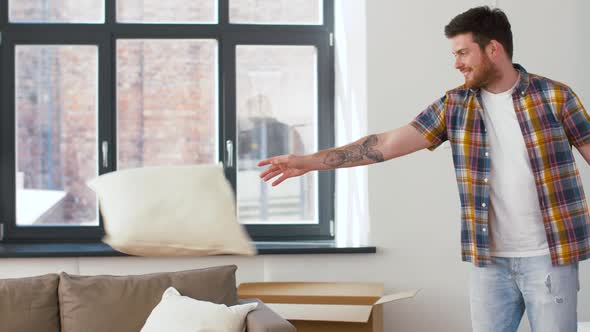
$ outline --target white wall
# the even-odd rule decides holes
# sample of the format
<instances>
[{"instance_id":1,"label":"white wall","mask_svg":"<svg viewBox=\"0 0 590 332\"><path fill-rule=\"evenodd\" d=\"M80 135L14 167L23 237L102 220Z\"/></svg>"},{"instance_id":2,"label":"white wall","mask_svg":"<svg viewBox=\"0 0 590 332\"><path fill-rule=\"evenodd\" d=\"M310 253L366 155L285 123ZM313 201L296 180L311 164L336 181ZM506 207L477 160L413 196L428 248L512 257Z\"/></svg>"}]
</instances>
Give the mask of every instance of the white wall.
<instances>
[{"instance_id":1,"label":"white wall","mask_svg":"<svg viewBox=\"0 0 590 332\"><path fill-rule=\"evenodd\" d=\"M470 331L467 285L470 264L460 262L459 204L450 151L443 147L434 152L423 151L391 162L368 167L370 227L369 242L378 247L378 254L334 255L280 255L249 257L216 257L175 259L122 257L116 258L0 259L0 278L25 276L62 271L83 274L134 274L158 271L168 271L225 264L238 264L238 282L299 280L372 281L384 282L387 289L418 288L422 290L415 299L385 305L386 331L424 332L429 331ZM356 105L368 105L368 132L385 131L407 123L422 109L448 89L461 83L461 77L453 70L449 44L443 35L443 28L453 16L475 5L495 3L490 1L449 0L445 1L407 0L366 0L367 63L363 62L363 42L357 39L353 24L363 24L365 11L351 0L339 0L344 9L359 15L347 30L351 35L347 49L357 53L346 67L353 72L348 76L362 80L365 65L367 69L367 101L362 100L364 86L351 84L348 91L359 96ZM590 35L590 25L583 17L590 9L586 0L553 1L545 0L501 0L494 2L506 11L512 22L515 39L515 59L529 70L570 84L586 104L590 106L590 78L585 77L590 61L585 58L590 46L585 37ZM578 309L580 320L590 321L590 264L586 262L581 264L582 287ZM579 162L586 189L590 192L590 167Z\"/></svg>"}]
</instances>

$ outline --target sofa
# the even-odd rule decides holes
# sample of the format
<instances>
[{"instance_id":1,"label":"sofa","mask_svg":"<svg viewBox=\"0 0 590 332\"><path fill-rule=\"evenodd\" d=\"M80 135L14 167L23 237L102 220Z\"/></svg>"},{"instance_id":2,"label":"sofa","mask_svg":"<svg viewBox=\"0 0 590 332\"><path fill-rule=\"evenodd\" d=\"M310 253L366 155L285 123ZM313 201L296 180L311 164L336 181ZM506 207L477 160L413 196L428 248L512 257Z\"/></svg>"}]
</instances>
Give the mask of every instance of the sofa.
<instances>
[{"instance_id":1,"label":"sofa","mask_svg":"<svg viewBox=\"0 0 590 332\"><path fill-rule=\"evenodd\" d=\"M83 276L64 273L13 279L0 279L0 331L7 332L139 332L153 309L161 300L163 292L170 286L174 287L182 294L192 298L221 304L232 305L255 300L238 300L235 274L237 267L232 265L192 270L127 276L100 275L96 276ZM259 302L257 308L246 316L246 332L288 332L297 331L291 324Z\"/></svg>"}]
</instances>

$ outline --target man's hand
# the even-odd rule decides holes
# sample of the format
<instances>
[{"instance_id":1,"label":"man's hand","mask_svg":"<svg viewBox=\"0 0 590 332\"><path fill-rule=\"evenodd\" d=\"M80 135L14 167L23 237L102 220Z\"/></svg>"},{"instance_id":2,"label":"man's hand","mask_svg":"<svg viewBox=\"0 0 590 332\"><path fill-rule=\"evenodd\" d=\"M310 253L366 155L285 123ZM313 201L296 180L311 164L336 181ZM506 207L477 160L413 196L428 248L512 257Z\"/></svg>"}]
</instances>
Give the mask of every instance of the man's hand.
<instances>
[{"instance_id":1,"label":"man's hand","mask_svg":"<svg viewBox=\"0 0 590 332\"><path fill-rule=\"evenodd\" d=\"M258 163L258 166L272 165L261 173L260 177L266 182L280 175L278 179L271 184L275 186L292 177L300 176L314 169L304 167L303 157L290 154L288 155L282 155L263 160Z\"/></svg>"}]
</instances>

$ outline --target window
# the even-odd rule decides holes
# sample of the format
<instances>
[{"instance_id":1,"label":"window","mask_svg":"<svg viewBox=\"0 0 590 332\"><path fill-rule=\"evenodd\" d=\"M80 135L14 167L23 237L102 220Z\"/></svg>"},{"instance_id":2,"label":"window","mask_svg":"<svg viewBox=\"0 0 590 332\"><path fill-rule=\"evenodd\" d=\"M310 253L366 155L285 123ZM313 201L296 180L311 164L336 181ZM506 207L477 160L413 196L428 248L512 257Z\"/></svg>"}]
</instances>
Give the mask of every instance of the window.
<instances>
[{"instance_id":1,"label":"window","mask_svg":"<svg viewBox=\"0 0 590 332\"><path fill-rule=\"evenodd\" d=\"M334 172L318 172L292 179L275 188L259 180L257 162L262 158L285 153L310 153L334 144L334 109L333 0L9 0L0 2L0 104L0 223L4 229L4 241L17 242L40 241L56 242L97 241L104 234L96 196L85 184L87 180L108 172L135 167L223 162L226 176L235 190L238 218L255 240L333 239L334 193Z\"/></svg>"}]
</instances>

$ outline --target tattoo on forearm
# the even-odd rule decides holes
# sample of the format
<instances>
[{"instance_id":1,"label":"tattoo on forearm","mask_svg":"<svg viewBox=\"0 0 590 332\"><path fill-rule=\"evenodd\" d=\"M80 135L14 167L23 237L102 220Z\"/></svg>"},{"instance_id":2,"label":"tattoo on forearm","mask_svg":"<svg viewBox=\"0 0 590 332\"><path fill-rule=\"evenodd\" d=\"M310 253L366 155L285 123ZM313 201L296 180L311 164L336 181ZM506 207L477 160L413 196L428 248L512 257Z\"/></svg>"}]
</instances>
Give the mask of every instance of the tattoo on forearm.
<instances>
[{"instance_id":1,"label":"tattoo on forearm","mask_svg":"<svg viewBox=\"0 0 590 332\"><path fill-rule=\"evenodd\" d=\"M354 162L362 160L365 157L376 162L380 162L384 161L383 154L378 150L372 148L378 144L378 135L370 135L361 145L354 145L338 150L330 151L325 157L324 164L334 167L340 166L347 162Z\"/></svg>"}]
</instances>

